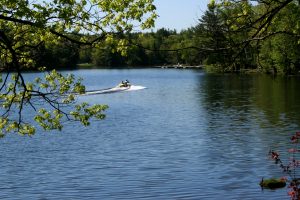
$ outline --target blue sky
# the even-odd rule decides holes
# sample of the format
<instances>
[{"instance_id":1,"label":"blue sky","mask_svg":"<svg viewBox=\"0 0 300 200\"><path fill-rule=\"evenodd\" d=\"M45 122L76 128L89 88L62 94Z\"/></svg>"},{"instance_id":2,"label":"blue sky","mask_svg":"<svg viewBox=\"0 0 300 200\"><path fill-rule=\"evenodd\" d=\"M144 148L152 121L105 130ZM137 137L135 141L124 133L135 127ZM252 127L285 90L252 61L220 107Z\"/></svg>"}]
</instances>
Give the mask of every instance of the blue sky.
<instances>
[{"instance_id":1,"label":"blue sky","mask_svg":"<svg viewBox=\"0 0 300 200\"><path fill-rule=\"evenodd\" d=\"M163 27L165 28L174 29L178 31L188 28L197 24L197 19L199 19L206 9L207 5L207 3L211 0L154 0L154 3L156 6L159 17L156 21L155 31L156 30Z\"/></svg>"}]
</instances>

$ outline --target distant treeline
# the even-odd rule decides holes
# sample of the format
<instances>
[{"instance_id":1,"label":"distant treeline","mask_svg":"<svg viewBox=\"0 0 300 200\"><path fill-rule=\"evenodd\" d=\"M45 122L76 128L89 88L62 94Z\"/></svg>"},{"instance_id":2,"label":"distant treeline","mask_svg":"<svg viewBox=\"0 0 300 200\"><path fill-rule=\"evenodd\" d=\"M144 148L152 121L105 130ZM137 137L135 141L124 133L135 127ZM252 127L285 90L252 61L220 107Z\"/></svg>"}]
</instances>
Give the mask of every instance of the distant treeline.
<instances>
[{"instance_id":1,"label":"distant treeline","mask_svg":"<svg viewBox=\"0 0 300 200\"><path fill-rule=\"evenodd\" d=\"M175 65L179 64L190 65L198 65L202 63L203 59L197 52L190 49L183 50L182 47L191 45L192 41L191 39L194 35L194 31L192 28L178 33L174 30L159 29L158 31L149 33L137 33L129 34L124 36L128 41L126 55L122 55L122 52L116 51L113 45L105 42L105 41L97 47L92 47L88 46L79 48L77 45L63 40L56 44L45 46L39 49L38 64L41 66L45 66L48 68L72 68L78 64L83 64L80 66L109 67L113 68L116 67L141 67L165 65Z\"/></svg>"},{"instance_id":2,"label":"distant treeline","mask_svg":"<svg viewBox=\"0 0 300 200\"><path fill-rule=\"evenodd\" d=\"M78 63L91 63L96 66L106 66L110 67L129 66L136 67L150 66L183 64L190 65L197 65L202 62L197 55L192 56L190 51L179 50L183 46L192 41L190 39L193 35L193 30L191 29L178 33L174 30L159 29L158 31L149 33L137 33L126 35L128 42L128 48L125 56L123 56L121 52L115 51L111 45L104 43L102 48L92 48L80 49Z\"/></svg>"},{"instance_id":3,"label":"distant treeline","mask_svg":"<svg viewBox=\"0 0 300 200\"><path fill-rule=\"evenodd\" d=\"M207 10L198 22L196 26L180 32L174 30L160 29L155 32L147 33L133 33L122 36L128 40L128 47L126 55L115 50L113 45L104 41L97 47L79 47L69 42L61 42L57 44L45 47L39 49L38 61L39 65L58 68L73 67L83 63L99 67L117 67L128 66L133 67L174 65L206 65L208 69L225 72L231 72L247 70L261 71L267 73L272 73L295 74L300 70L300 44L299 40L300 30L300 8L299 3L293 1L286 6L280 9L272 19L266 15L265 20L262 16L272 8L276 9L276 4L271 4L258 3L254 6L246 1L221 6L214 4L210 4ZM267 27L263 24L268 22Z\"/></svg>"}]
</instances>

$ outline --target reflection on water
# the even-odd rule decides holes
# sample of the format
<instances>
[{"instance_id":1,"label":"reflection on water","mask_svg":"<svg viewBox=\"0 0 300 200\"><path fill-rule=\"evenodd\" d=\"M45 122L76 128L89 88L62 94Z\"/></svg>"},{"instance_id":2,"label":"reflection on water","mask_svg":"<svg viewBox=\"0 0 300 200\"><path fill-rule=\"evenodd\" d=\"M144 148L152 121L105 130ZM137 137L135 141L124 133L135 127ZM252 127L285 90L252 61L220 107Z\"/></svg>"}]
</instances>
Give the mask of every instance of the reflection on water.
<instances>
[{"instance_id":1,"label":"reflection on water","mask_svg":"<svg viewBox=\"0 0 300 200\"><path fill-rule=\"evenodd\" d=\"M287 199L286 189L273 191L261 190L258 184L262 177L282 176L281 171L266 157L270 147L285 151L289 134L299 129L300 119L300 104L298 90L300 82L297 77L286 78L257 75L246 76L232 75L213 75L191 70L174 70L145 69L141 70L80 70L74 72L84 78L87 89L98 89L113 86L121 80L128 79L134 84L145 86L149 89L139 91L81 97L78 101L87 101L91 103L105 103L110 105L106 121L94 122L88 129L74 124L66 124L64 131L60 133L39 134L31 138L26 138L11 136L1 140L0 171L1 182L0 191L0 199Z\"/></svg>"},{"instance_id":2,"label":"reflection on water","mask_svg":"<svg viewBox=\"0 0 300 200\"><path fill-rule=\"evenodd\" d=\"M203 86L199 91L199 95L201 99L201 103L205 109L207 123L206 130L208 139L210 144L215 144L215 148L209 151L207 157L210 158L210 165L218 166L223 165L222 173L219 172L219 182L228 178L233 180L229 184L238 185L237 189L244 187L250 189L248 177L252 177L267 176L269 173L263 174L259 171L268 166L264 157L269 148L278 148L285 152L288 141L288 135L299 129L299 101L296 100L300 97L296 89L299 84L299 77L284 78L282 77L273 78L268 76L258 75L245 76L233 75L207 75L203 78L199 79L199 84ZM229 188L226 181L224 188ZM215 159L219 154L219 159ZM277 176L281 175L279 171ZM276 174L271 175L276 176Z\"/></svg>"},{"instance_id":3,"label":"reflection on water","mask_svg":"<svg viewBox=\"0 0 300 200\"><path fill-rule=\"evenodd\" d=\"M265 120L269 121L269 125L288 126L293 123L299 124L300 115L299 111L300 107L299 101L300 95L296 88L300 86L300 77L276 77L276 78L264 75L251 75L247 76L229 75L224 75L220 76L214 75L207 75L201 82L205 86L201 88L201 92L205 94L205 103L208 110L215 109L226 112L231 110L235 112L243 112L238 115L244 119L243 117L248 117L247 113L252 112L258 112L255 114L261 114L264 116L261 126ZM245 112L245 116L241 114Z\"/></svg>"}]
</instances>

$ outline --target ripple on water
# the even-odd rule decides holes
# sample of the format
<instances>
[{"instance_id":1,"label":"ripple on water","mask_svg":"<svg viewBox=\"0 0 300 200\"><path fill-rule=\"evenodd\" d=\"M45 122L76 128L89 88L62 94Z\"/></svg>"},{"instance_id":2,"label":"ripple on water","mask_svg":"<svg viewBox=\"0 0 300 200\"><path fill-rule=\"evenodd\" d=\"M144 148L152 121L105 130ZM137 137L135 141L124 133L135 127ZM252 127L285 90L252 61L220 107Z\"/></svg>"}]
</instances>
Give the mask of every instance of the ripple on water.
<instances>
[{"instance_id":1,"label":"ripple on water","mask_svg":"<svg viewBox=\"0 0 300 200\"><path fill-rule=\"evenodd\" d=\"M95 122L87 129L74 124L66 124L63 132L40 133L32 138L26 138L11 136L1 140L0 171L0 199L201 199L286 199L286 189L273 191L261 191L258 184L261 178L277 176L281 172L266 156L270 146L282 147L286 145L286 134L299 128L300 108L298 93L291 95L288 91L298 87L289 84L300 84L300 81L288 82L277 78L275 86L273 80L260 76L243 76L229 75L217 76L191 70L170 70L144 69L142 70L81 70L73 72L84 78L88 89L98 89L103 85L108 86L118 82L126 77L134 83L145 86L149 89L132 92L103 95L87 96L80 100L87 100L91 103L105 103L110 105L105 121ZM284 85L285 91L281 90L280 84Z\"/></svg>"}]
</instances>

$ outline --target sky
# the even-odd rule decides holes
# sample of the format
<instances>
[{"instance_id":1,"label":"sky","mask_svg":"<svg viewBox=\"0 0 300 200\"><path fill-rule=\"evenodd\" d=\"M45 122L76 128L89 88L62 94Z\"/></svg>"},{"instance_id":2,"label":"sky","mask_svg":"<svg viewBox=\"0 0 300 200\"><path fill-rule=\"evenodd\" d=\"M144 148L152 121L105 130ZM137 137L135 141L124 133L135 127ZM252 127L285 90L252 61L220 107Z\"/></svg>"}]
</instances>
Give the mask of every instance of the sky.
<instances>
[{"instance_id":1,"label":"sky","mask_svg":"<svg viewBox=\"0 0 300 200\"><path fill-rule=\"evenodd\" d=\"M161 29L159 28L175 29L180 32L182 29L186 29L197 24L197 21L205 11L207 7L207 5L210 0L154 0L154 3L157 9L157 13L159 16L156 21L154 30Z\"/></svg>"}]
</instances>

